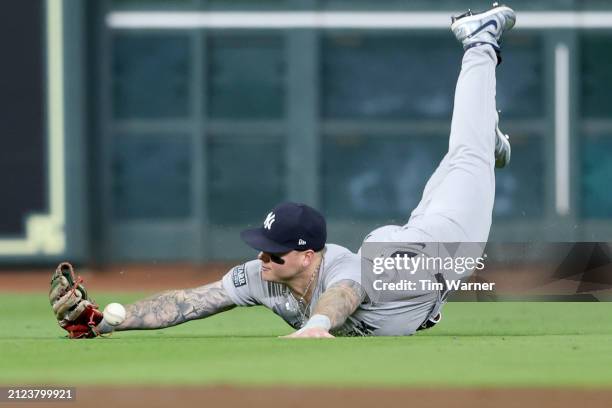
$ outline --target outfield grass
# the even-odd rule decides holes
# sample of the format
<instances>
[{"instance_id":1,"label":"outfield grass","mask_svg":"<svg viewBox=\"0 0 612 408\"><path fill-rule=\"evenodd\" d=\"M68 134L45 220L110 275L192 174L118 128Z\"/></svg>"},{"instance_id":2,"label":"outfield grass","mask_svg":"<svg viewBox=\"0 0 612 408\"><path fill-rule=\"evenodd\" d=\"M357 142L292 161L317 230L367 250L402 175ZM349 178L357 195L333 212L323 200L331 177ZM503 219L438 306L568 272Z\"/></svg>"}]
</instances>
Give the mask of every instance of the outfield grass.
<instances>
[{"instance_id":1,"label":"outfield grass","mask_svg":"<svg viewBox=\"0 0 612 408\"><path fill-rule=\"evenodd\" d=\"M284 340L276 337L291 332L290 327L272 313L262 308L241 308L207 319L163 330L122 332L108 338L68 341L55 321L45 295L0 294L0 384L162 384L311 385L427 386L470 387L549 386L612 387L612 303L452 303L446 306L443 322L432 330L403 338L348 338L329 340ZM100 304L116 301L127 303L139 298L139 294L107 294L95 296Z\"/></svg>"}]
</instances>

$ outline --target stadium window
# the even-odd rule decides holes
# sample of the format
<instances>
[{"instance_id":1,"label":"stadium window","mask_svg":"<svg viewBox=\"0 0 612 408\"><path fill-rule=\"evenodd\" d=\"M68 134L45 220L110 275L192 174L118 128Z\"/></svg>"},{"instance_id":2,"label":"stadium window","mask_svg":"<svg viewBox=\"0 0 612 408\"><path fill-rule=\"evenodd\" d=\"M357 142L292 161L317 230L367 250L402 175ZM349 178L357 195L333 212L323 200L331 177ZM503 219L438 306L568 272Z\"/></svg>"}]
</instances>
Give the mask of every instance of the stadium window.
<instances>
[{"instance_id":1,"label":"stadium window","mask_svg":"<svg viewBox=\"0 0 612 408\"><path fill-rule=\"evenodd\" d=\"M208 43L208 95L208 115L214 119L272 119L284 117L286 61L282 36L273 35L230 34L215 34L210 36Z\"/></svg>"},{"instance_id":2,"label":"stadium window","mask_svg":"<svg viewBox=\"0 0 612 408\"><path fill-rule=\"evenodd\" d=\"M448 144L447 136L425 135L379 136L361 135L335 135L326 137L323 148L322 185L323 211L331 218L352 220L357 219L368 219L373 220L395 218L399 220L406 220L419 201L425 184L446 151Z\"/></svg>"},{"instance_id":3,"label":"stadium window","mask_svg":"<svg viewBox=\"0 0 612 408\"><path fill-rule=\"evenodd\" d=\"M230 135L211 135L208 140L208 194L209 216L212 224L221 225L251 223L258 219L267 212L272 204L282 201L285 197L285 145L278 137L262 135L246 138L242 137L234 138Z\"/></svg>"},{"instance_id":4,"label":"stadium window","mask_svg":"<svg viewBox=\"0 0 612 408\"><path fill-rule=\"evenodd\" d=\"M422 34L363 34L329 34L323 38L321 50L322 54L321 78L322 92L322 117L330 119L358 118L362 119L373 118L402 119L409 118L448 118L452 109L452 96L461 54L453 39L439 36L425 38ZM437 47L429 47L424 53L427 41L435 41Z\"/></svg>"},{"instance_id":5,"label":"stadium window","mask_svg":"<svg viewBox=\"0 0 612 408\"><path fill-rule=\"evenodd\" d=\"M114 33L112 44L113 53L112 68L112 109L115 119L141 119L184 118L189 115L189 100L190 60L189 37L185 34L156 34L137 32Z\"/></svg>"},{"instance_id":6,"label":"stadium window","mask_svg":"<svg viewBox=\"0 0 612 408\"><path fill-rule=\"evenodd\" d=\"M116 219L132 220L139 219L167 219L188 218L191 214L191 140L188 135L164 134L119 134L114 138L112 168L112 198L113 214Z\"/></svg>"},{"instance_id":7,"label":"stadium window","mask_svg":"<svg viewBox=\"0 0 612 408\"><path fill-rule=\"evenodd\" d=\"M609 53L601 51L612 49L612 34L599 32L581 34L580 41L580 137L579 141L580 149L580 214L585 218L612 218L612 163L609 158L612 154L612 103L610 99L610 89L612 89L612 57Z\"/></svg>"}]
</instances>

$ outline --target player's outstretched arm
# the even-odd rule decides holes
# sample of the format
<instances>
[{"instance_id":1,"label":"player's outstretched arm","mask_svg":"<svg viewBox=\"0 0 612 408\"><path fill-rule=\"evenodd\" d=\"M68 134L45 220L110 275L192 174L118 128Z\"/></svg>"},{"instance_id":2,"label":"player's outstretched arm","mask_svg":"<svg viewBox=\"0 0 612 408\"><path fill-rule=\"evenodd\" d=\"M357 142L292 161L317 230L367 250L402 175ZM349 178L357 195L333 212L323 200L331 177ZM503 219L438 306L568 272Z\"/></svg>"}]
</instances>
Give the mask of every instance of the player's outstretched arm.
<instances>
[{"instance_id":1,"label":"player's outstretched arm","mask_svg":"<svg viewBox=\"0 0 612 408\"><path fill-rule=\"evenodd\" d=\"M337 281L332 285L322 294L314 308L313 314L305 326L292 334L286 337L290 338L311 337L334 337L328 332L332 329L340 327L345 321L358 307L367 297L366 293L359 283L348 279Z\"/></svg>"},{"instance_id":2,"label":"player's outstretched arm","mask_svg":"<svg viewBox=\"0 0 612 408\"><path fill-rule=\"evenodd\" d=\"M236 306L223 287L221 280L213 283L192 289L167 291L126 306L126 320L114 328L103 323L103 327L97 326L101 333L107 333L113 330L121 331L125 330L156 329L174 326L192 320L204 318L233 308Z\"/></svg>"}]
</instances>

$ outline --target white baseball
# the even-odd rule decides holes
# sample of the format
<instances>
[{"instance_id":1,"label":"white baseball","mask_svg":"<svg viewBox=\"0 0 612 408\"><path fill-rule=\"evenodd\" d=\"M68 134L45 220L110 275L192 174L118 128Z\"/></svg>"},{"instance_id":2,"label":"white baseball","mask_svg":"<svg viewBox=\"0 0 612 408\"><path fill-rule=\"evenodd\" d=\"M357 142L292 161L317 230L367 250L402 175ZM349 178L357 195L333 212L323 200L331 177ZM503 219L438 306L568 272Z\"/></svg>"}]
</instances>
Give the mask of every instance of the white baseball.
<instances>
[{"instance_id":1,"label":"white baseball","mask_svg":"<svg viewBox=\"0 0 612 408\"><path fill-rule=\"evenodd\" d=\"M123 305L116 303L109 303L105 308L103 312L104 319L108 324L112 326L116 326L120 324L125 320L126 316L126 311Z\"/></svg>"}]
</instances>

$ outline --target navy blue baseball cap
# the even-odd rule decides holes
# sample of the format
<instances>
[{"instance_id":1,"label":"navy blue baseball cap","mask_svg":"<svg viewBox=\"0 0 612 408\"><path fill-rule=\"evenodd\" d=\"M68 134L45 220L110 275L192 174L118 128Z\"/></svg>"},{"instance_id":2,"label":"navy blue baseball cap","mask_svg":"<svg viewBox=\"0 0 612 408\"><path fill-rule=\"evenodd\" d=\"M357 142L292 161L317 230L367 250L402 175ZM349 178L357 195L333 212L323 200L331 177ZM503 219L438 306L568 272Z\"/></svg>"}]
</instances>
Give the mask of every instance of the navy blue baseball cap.
<instances>
[{"instance_id":1,"label":"navy blue baseball cap","mask_svg":"<svg viewBox=\"0 0 612 408\"><path fill-rule=\"evenodd\" d=\"M286 202L278 205L268 213L261 227L241 231L241 237L248 245L257 250L270 253L285 253L293 250L302 251L310 249L317 251L321 250L325 245L327 236L326 231L326 222L323 216L316 210L304 204L290 202Z\"/></svg>"}]
</instances>

